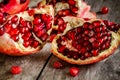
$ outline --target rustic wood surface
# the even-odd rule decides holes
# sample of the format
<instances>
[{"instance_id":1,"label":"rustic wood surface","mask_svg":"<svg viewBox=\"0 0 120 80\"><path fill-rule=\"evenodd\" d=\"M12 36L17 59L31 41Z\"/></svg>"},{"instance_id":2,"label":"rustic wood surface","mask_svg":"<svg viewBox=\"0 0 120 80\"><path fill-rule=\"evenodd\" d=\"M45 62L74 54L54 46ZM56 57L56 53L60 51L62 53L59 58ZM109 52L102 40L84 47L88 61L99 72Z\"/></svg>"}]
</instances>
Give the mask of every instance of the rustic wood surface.
<instances>
[{"instance_id":1,"label":"rustic wood surface","mask_svg":"<svg viewBox=\"0 0 120 80\"><path fill-rule=\"evenodd\" d=\"M50 44L47 44L43 49L43 50L36 54L28 55L29 56L18 57L14 57L8 56L1 54L0 55L0 80L120 80L120 46L115 52L115 53L108 58L102 61L95 64L88 65L82 66L72 65L64 62L65 67L62 69L54 69L52 66L53 62L58 60L61 61L50 53ZM95 12L99 11L102 6L107 6L110 8L110 12L108 14L104 15L99 15L97 16L103 19L106 19L110 21L114 21L120 23L120 0L86 0L86 2L92 6L92 11L96 11ZM13 66L16 65L21 66L23 70L21 74L17 75L14 75L10 74L9 69L10 71L11 66ZM75 77L71 77L69 74L69 69L71 66L75 66L79 67L80 71L79 75ZM42 1L40 0L31 0L30 6L33 6L37 4L37 2Z\"/></svg>"}]
</instances>

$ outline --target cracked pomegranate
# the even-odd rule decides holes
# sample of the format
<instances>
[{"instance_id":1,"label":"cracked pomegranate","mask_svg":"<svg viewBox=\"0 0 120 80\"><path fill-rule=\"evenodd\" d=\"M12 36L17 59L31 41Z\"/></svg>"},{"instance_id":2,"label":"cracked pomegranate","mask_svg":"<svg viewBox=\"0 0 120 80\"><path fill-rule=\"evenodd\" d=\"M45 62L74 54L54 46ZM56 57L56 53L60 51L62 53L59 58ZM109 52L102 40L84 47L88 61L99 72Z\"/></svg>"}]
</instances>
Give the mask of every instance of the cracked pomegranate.
<instances>
[{"instance_id":1,"label":"cracked pomegranate","mask_svg":"<svg viewBox=\"0 0 120 80\"><path fill-rule=\"evenodd\" d=\"M89 64L97 62L107 57L115 51L115 49L119 46L120 40L120 35L119 30L120 32L120 28L119 24L115 24L115 23L110 24L111 22L99 20L93 20L87 21L87 22L83 20L83 22L81 19L81 25L76 27L76 28L69 29L67 25L67 27L68 29L62 34L57 35L53 41L52 44L52 50L53 54L60 58L62 58L61 59L73 64L77 64L81 65L85 64ZM73 25L72 23L71 27Z\"/></svg>"},{"instance_id":2,"label":"cracked pomegranate","mask_svg":"<svg viewBox=\"0 0 120 80\"><path fill-rule=\"evenodd\" d=\"M4 12L1 16L1 20L3 20L3 21L0 22L1 27L0 30L0 52L3 53L10 55L18 56L25 55L38 52L43 46L46 41L47 41L48 37L50 34L52 28L53 20L53 10L52 6L46 5L48 6L44 6L44 8L39 8L29 9L32 11L34 11L34 14L30 15L29 16L30 12L28 9L28 11L21 12L17 14L5 16L3 16L4 14ZM4 17L4 20L3 19Z\"/></svg>"},{"instance_id":3,"label":"cracked pomegranate","mask_svg":"<svg viewBox=\"0 0 120 80\"><path fill-rule=\"evenodd\" d=\"M87 18L92 19L90 18L95 18L95 15L94 14L90 12L90 6L85 3L84 1L80 0L43 0L40 5L40 2L38 6L39 8L41 5L50 4L54 6L54 10L55 14L54 25L56 26L53 27L53 31L51 35L52 36L56 34L56 33L54 33L54 31L58 33L57 34L62 33L63 33L66 28L67 24L64 20L64 17L69 16L74 16L82 18Z\"/></svg>"}]
</instances>

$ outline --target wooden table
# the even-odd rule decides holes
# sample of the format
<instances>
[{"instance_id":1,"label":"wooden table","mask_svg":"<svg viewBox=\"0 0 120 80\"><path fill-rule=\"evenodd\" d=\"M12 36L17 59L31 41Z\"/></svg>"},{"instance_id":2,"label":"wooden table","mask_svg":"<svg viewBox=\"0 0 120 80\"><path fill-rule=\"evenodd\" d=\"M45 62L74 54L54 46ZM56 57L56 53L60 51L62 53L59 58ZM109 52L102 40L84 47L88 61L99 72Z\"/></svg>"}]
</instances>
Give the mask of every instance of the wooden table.
<instances>
[{"instance_id":1,"label":"wooden table","mask_svg":"<svg viewBox=\"0 0 120 80\"><path fill-rule=\"evenodd\" d=\"M0 54L0 80L120 80L120 46L113 55L106 59L98 63L89 65L81 66L77 66L80 68L80 72L78 76L74 77L71 77L69 74L69 68L74 65L72 65L67 63L65 63L65 68L63 69L54 69L52 66L53 62L59 60L59 59L54 56L50 53L50 44L47 44L43 49L43 50L36 54L28 55L29 56L17 57L5 56L7 55ZM97 16L103 19L106 19L110 21L120 22L120 0L86 0L92 7L92 11L99 11L102 6L108 6L110 9L109 13L105 15L99 15ZM9 71L12 65L13 67L14 65L18 65L21 66L23 70L21 74L16 75L12 75ZM33 6L37 3L35 2L39 2L39 0L31 0L31 1L30 5Z\"/></svg>"}]
</instances>

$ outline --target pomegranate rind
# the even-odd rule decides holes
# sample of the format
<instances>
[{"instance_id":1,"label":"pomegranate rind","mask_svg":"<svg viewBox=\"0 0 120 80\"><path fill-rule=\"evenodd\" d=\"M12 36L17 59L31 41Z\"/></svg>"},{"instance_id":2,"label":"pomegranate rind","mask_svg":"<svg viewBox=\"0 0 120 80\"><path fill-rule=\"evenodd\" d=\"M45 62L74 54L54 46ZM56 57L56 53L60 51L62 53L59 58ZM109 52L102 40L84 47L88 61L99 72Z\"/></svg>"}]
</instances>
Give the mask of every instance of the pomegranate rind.
<instances>
[{"instance_id":1,"label":"pomegranate rind","mask_svg":"<svg viewBox=\"0 0 120 80\"><path fill-rule=\"evenodd\" d=\"M21 56L35 53L39 52L42 48L46 42L47 41L43 42L35 36L33 35L36 40L40 42L41 46L40 44L39 46L35 48L30 46L26 47L23 46L23 39L21 38L21 34L19 34L19 41L16 42L12 39L11 39L9 34L8 33L4 33L1 37L0 35L0 53L6 54L12 56ZM52 18L54 18L54 14L53 14L54 12L52 11L54 11L52 6L48 5L45 6L40 8L34 8L33 11L34 9L34 14L48 14L52 16ZM21 12L17 14L11 15L9 16L8 20L10 19L15 15L16 15L20 18L21 16L24 20L31 21L31 23L34 19L33 14L31 17L28 12L29 11L23 11L25 12ZM50 32L52 28L49 30L48 30L47 34L48 32L48 36L51 32ZM55 19L51 20L53 26L53 20Z\"/></svg>"},{"instance_id":2,"label":"pomegranate rind","mask_svg":"<svg viewBox=\"0 0 120 80\"><path fill-rule=\"evenodd\" d=\"M20 0L10 0L10 2L6 5L3 7L3 11L9 14L13 14L26 10L30 1L31 0L26 0L26 2L22 4L20 4Z\"/></svg>"},{"instance_id":3,"label":"pomegranate rind","mask_svg":"<svg viewBox=\"0 0 120 80\"><path fill-rule=\"evenodd\" d=\"M52 46L51 50L54 55L63 60L67 62L72 64L83 65L95 63L100 61L108 57L112 54L113 54L116 49L118 48L120 41L120 35L117 33L111 32L112 36L112 39L110 44L112 45L107 49L101 52L101 54L100 52L98 56L96 56L90 57L84 60L79 59L77 60L72 59L74 58L69 58L66 56L65 56L61 53L57 51L58 49L57 42L57 38L58 40L60 36L65 35L67 31L71 30L71 28L67 28L66 32L62 33L64 34L59 34L53 39ZM96 20L98 19L94 19L87 22L94 22L92 21ZM80 25L83 25L84 21L82 22L81 23ZM99 18L98 20L101 21ZM69 27L68 25L67 27ZM75 26L74 28L76 28Z\"/></svg>"}]
</instances>

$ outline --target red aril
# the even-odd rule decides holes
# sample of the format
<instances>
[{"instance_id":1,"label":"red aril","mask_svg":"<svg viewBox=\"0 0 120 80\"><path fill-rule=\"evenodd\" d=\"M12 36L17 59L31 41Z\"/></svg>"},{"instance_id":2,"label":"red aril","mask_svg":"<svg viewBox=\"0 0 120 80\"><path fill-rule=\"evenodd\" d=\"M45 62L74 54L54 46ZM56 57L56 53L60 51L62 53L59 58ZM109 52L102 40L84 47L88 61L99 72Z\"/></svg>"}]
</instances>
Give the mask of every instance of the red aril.
<instances>
[{"instance_id":1,"label":"red aril","mask_svg":"<svg viewBox=\"0 0 120 80\"><path fill-rule=\"evenodd\" d=\"M76 67L71 67L69 71L70 75L74 77L78 75L79 71L80 70Z\"/></svg>"},{"instance_id":2,"label":"red aril","mask_svg":"<svg viewBox=\"0 0 120 80\"><path fill-rule=\"evenodd\" d=\"M20 74L22 72L22 68L19 66L12 66L10 70L10 71L13 75Z\"/></svg>"}]
</instances>

